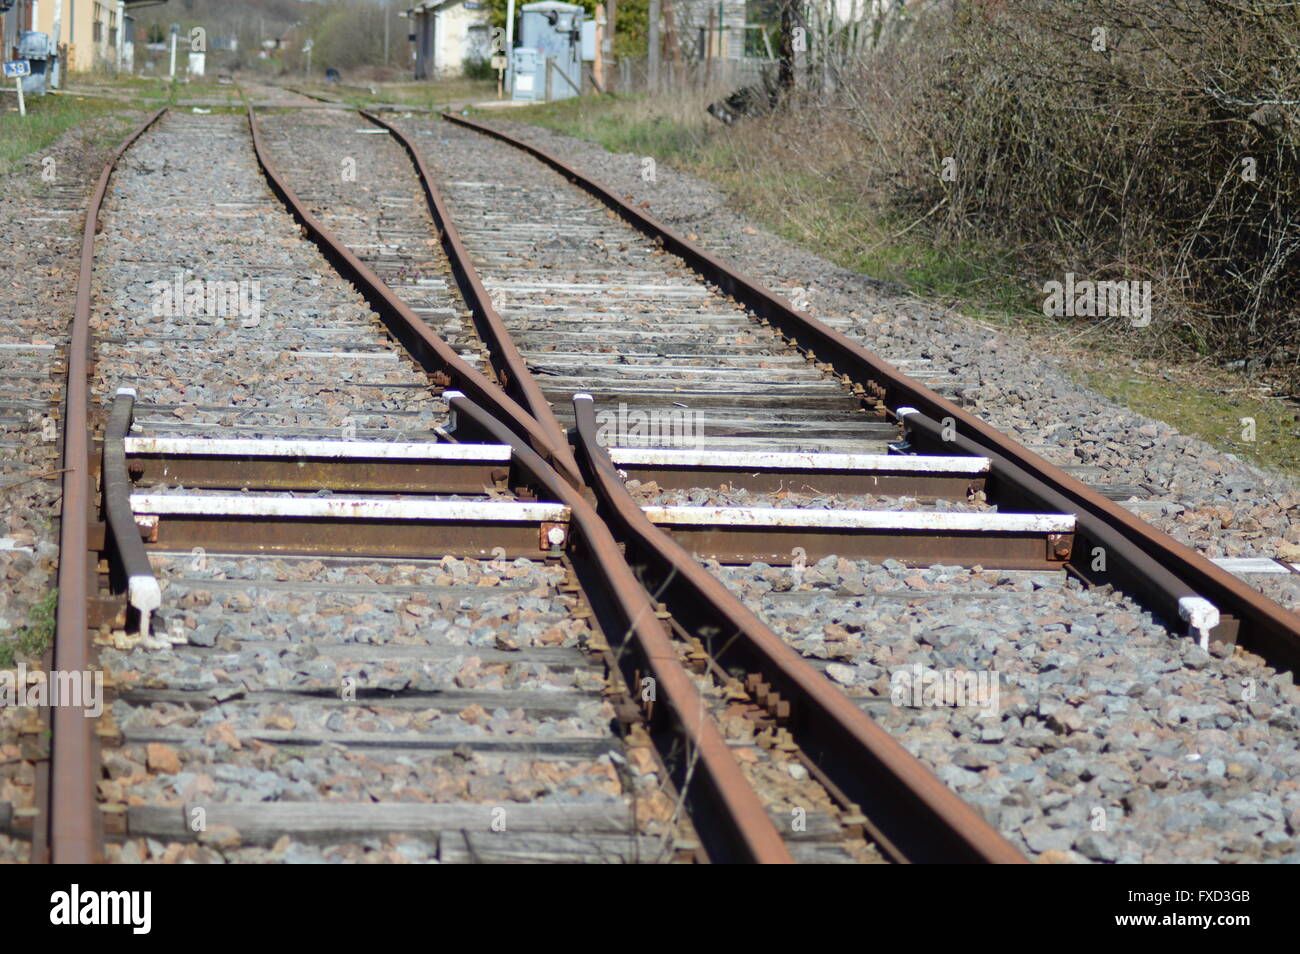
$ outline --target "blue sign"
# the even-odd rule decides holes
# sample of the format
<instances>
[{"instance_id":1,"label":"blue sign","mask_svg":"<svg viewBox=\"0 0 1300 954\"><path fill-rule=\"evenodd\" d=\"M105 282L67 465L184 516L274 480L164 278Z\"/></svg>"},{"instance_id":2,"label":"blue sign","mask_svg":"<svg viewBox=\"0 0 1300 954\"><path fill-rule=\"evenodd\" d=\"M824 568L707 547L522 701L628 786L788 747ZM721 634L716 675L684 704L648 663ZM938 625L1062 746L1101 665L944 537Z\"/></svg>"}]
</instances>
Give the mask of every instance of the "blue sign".
<instances>
[{"instance_id":1,"label":"blue sign","mask_svg":"<svg viewBox=\"0 0 1300 954\"><path fill-rule=\"evenodd\" d=\"M19 60L15 61L8 61L3 63L3 73L6 78L19 77L30 75L31 71L30 62L27 60Z\"/></svg>"}]
</instances>

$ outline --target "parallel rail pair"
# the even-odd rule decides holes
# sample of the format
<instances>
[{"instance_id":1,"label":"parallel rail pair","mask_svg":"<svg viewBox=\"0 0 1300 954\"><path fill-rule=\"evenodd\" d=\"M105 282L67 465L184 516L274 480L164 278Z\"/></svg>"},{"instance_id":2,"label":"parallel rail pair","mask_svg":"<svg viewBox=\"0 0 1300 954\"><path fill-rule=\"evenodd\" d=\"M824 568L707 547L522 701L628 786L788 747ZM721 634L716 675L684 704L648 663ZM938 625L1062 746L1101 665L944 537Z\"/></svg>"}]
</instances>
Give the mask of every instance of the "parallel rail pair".
<instances>
[{"instance_id":1,"label":"parallel rail pair","mask_svg":"<svg viewBox=\"0 0 1300 954\"><path fill-rule=\"evenodd\" d=\"M620 661L628 675L655 672L663 702L644 713L668 752L682 738L694 756L676 771L712 860L788 861L779 836L744 780L679 662L670 632L643 587L653 585L675 621L689 631L726 634L712 647L720 663L752 674L751 688L767 700L844 803L860 806L873 840L896 860L1022 861L1009 844L789 648L645 516L623 489L617 466L596 440L592 402L577 400L576 455L498 315L416 148L400 130L367 113L367 119L389 130L411 155L456 279L489 350L498 384L464 362L309 212L269 161L251 106L248 116L257 156L270 184L330 260L362 291L388 328L437 383L465 393L448 397L463 425L457 436L477 434L506 447L531 484L571 513L569 547L587 585L629 634ZM855 382L883 420L902 419L910 448L985 457L990 463L985 490L1002 510L1049 510L1075 517L1075 554L1103 546L1111 557L1101 578L1071 563L1081 574L1132 592L1169 620L1192 610L1208 639L1239 641L1285 668L1294 668L1300 620L932 392L903 376L853 342L805 315L546 153L460 116L444 117L530 151L780 330L796 347ZM88 372L90 291L94 228L112 164L160 113L127 139L103 173L88 213L69 366L65 439L64 554L88 553L91 512ZM92 731L79 710L55 710L52 769L44 787L49 813L35 831L34 857L63 861L92 860L98 843L92 776L96 764ZM94 564L60 561L60 608L54 668L82 670L88 665L87 608ZM133 520L113 536L128 563L139 542ZM1209 595L1221 614L1216 624L1192 600ZM957 435L942 432L945 417L957 425Z\"/></svg>"}]
</instances>

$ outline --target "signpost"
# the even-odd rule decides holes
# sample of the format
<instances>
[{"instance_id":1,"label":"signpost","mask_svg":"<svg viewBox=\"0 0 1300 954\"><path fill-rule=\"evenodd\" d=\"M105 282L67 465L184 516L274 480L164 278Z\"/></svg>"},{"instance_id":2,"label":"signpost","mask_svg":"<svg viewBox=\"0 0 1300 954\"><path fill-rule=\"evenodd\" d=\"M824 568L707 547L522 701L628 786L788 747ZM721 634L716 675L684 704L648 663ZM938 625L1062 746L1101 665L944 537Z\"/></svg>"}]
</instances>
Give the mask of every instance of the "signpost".
<instances>
[{"instance_id":1,"label":"signpost","mask_svg":"<svg viewBox=\"0 0 1300 954\"><path fill-rule=\"evenodd\" d=\"M3 73L5 78L14 77L18 102L20 116L25 116L25 104L22 83L22 77L30 75L31 71L30 63L27 59L3 62Z\"/></svg>"},{"instance_id":2,"label":"signpost","mask_svg":"<svg viewBox=\"0 0 1300 954\"><path fill-rule=\"evenodd\" d=\"M508 67L508 57L502 53L493 53L490 62L491 68L498 72L498 99L503 98L504 92L504 80L505 72Z\"/></svg>"}]
</instances>

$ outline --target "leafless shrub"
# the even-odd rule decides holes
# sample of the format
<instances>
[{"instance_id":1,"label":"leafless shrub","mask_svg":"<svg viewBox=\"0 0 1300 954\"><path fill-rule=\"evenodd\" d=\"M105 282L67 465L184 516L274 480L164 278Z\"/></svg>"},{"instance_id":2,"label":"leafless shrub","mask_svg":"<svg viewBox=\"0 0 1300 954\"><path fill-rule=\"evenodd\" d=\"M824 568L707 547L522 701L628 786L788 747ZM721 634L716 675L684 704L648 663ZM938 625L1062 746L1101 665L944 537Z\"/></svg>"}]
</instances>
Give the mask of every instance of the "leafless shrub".
<instances>
[{"instance_id":1,"label":"leafless shrub","mask_svg":"<svg viewBox=\"0 0 1300 954\"><path fill-rule=\"evenodd\" d=\"M1002 0L956 3L932 14L903 40L861 62L860 82L842 85L830 109L843 109L900 206L929 219L939 234L959 238L995 237L1022 248L1026 260L1099 278L1152 279L1165 314L1164 335L1145 337L1198 351L1268 363L1300 382L1300 321L1295 304L1300 275L1300 4L1273 0Z\"/></svg>"}]
</instances>

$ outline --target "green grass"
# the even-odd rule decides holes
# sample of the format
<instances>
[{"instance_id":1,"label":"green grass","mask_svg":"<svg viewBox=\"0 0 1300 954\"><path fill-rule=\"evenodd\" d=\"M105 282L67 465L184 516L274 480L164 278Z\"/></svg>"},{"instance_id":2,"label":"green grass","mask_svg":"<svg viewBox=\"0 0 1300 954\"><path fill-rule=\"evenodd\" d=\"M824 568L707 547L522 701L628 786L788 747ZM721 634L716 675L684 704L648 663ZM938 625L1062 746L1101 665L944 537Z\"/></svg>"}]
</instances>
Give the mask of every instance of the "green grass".
<instances>
[{"instance_id":1,"label":"green grass","mask_svg":"<svg viewBox=\"0 0 1300 954\"><path fill-rule=\"evenodd\" d=\"M21 117L16 110L0 114L0 173L8 172L13 165L25 157L49 146L71 128L124 109L123 104L107 100L65 95L48 94L42 97L27 97L27 117ZM15 105L16 97L7 93L1 101L7 108Z\"/></svg>"},{"instance_id":2,"label":"green grass","mask_svg":"<svg viewBox=\"0 0 1300 954\"><path fill-rule=\"evenodd\" d=\"M12 668L16 663L18 656L39 657L53 644L56 623L57 591L53 589L31 608L27 625L0 637L0 669Z\"/></svg>"},{"instance_id":3,"label":"green grass","mask_svg":"<svg viewBox=\"0 0 1300 954\"><path fill-rule=\"evenodd\" d=\"M685 118L656 112L646 97L569 99L512 110L504 116L595 142L610 151L648 155L722 186L738 209L779 235L804 246L842 267L898 284L923 297L959 301L967 312L990 321L1034 320L1041 298L1015 276L1013 254L973 243L936 243L890 212L862 200L862 190L850 179L827 176L808 166L778 163L754 164L746 142L708 116Z\"/></svg>"},{"instance_id":4,"label":"green grass","mask_svg":"<svg viewBox=\"0 0 1300 954\"><path fill-rule=\"evenodd\" d=\"M1173 425L1184 433L1198 437L1214 446L1256 464L1293 475L1300 474L1300 408L1288 401L1262 398L1245 393L1224 393L1220 390L1201 387L1182 379L1183 375L1170 375L1170 380L1137 369L1110 371L1088 370L1077 375L1081 381L1116 402ZM1253 441L1242 422L1243 417L1254 421Z\"/></svg>"},{"instance_id":5,"label":"green grass","mask_svg":"<svg viewBox=\"0 0 1300 954\"><path fill-rule=\"evenodd\" d=\"M448 79L432 82L390 84L373 84L376 93L370 93L368 88L359 88L362 84L353 85L345 84L339 86L288 82L286 85L343 102L357 108L365 108L378 104L397 104L432 109L441 109L452 103L493 99L496 93L495 80Z\"/></svg>"},{"instance_id":6,"label":"green grass","mask_svg":"<svg viewBox=\"0 0 1300 954\"><path fill-rule=\"evenodd\" d=\"M1080 381L1135 411L1162 420L1217 447L1262 466L1294 476L1300 475L1300 431L1296 403L1250 396L1246 382L1226 373L1176 373L1170 381L1131 369L1129 340L1042 315L1040 289L1025 278L1025 264L1014 249L985 244L936 241L930 222L905 219L862 186L854 174L837 174L828 162L808 160L798 144L782 149L779 137L765 139L752 120L728 129L703 113L704 102L654 102L642 97L590 97L522 108L496 115L592 141L611 151L648 156L716 184L727 193L734 208L771 231L843 267L899 285L917 296L958 308L962 314L1016 334L1057 354L1059 342L1080 338L1065 356ZM1255 441L1242 440L1242 417L1255 418Z\"/></svg>"}]
</instances>

